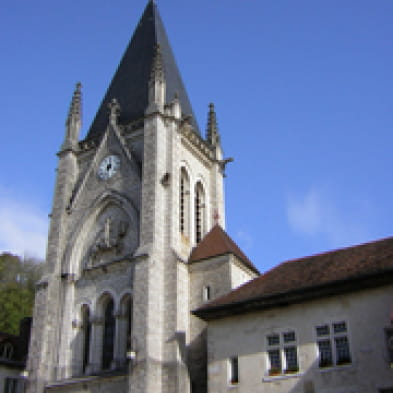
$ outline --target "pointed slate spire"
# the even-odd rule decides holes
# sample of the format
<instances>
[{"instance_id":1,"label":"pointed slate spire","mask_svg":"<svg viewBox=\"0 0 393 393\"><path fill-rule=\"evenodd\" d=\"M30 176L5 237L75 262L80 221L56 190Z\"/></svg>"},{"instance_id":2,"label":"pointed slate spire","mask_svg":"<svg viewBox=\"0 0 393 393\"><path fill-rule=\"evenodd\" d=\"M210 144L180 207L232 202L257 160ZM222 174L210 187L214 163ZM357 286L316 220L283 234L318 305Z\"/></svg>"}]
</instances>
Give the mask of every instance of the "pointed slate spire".
<instances>
[{"instance_id":1,"label":"pointed slate spire","mask_svg":"<svg viewBox=\"0 0 393 393\"><path fill-rule=\"evenodd\" d=\"M209 144L213 145L211 146L216 146L220 144L220 139L215 111L214 104L210 102L209 106L208 121L207 125L206 138Z\"/></svg>"},{"instance_id":2,"label":"pointed slate spire","mask_svg":"<svg viewBox=\"0 0 393 393\"><path fill-rule=\"evenodd\" d=\"M108 121L107 112L107 105L113 98L117 99L122 109L119 119L119 123L126 123L143 118L148 105L148 94L152 65L155 57L157 45L159 45L162 57L162 65L165 72L166 89L165 98L166 103L171 102L174 98L176 90L178 92L179 100L183 115L191 115L193 119L193 125L198 134L199 131L191 105L179 71L155 2L150 0L137 26L98 111L86 138L95 138L100 136L105 130Z\"/></svg>"},{"instance_id":3,"label":"pointed slate spire","mask_svg":"<svg viewBox=\"0 0 393 393\"><path fill-rule=\"evenodd\" d=\"M78 142L80 129L81 129L81 118L82 114L81 107L81 88L82 86L80 82L78 82L74 91L70 106L69 111L66 122L66 133L64 142L62 146L62 150L75 148Z\"/></svg>"}]
</instances>

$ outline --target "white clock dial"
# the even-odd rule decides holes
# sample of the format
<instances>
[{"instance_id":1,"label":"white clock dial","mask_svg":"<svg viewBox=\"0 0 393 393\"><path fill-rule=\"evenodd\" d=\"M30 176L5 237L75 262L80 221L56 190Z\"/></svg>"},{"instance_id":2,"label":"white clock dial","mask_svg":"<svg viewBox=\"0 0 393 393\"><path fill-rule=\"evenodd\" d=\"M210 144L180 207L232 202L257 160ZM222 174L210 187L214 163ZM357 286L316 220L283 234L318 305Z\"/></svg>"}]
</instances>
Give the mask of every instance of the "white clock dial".
<instances>
[{"instance_id":1,"label":"white clock dial","mask_svg":"<svg viewBox=\"0 0 393 393\"><path fill-rule=\"evenodd\" d=\"M109 179L111 177L117 172L120 166L120 160L119 156L115 155L109 155L103 159L99 167L98 172L98 176L103 180Z\"/></svg>"}]
</instances>

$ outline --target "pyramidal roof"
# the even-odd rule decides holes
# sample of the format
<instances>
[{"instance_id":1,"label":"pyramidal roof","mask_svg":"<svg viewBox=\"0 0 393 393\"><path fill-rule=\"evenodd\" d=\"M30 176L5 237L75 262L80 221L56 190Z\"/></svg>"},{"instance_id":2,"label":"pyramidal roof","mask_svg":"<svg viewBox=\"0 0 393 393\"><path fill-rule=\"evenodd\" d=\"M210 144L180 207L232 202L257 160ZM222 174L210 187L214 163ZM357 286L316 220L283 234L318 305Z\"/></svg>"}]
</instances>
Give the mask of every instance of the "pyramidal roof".
<instances>
[{"instance_id":1,"label":"pyramidal roof","mask_svg":"<svg viewBox=\"0 0 393 393\"><path fill-rule=\"evenodd\" d=\"M211 230L192 251L189 260L190 263L220 255L224 255L230 253L236 256L250 269L256 273L259 274L258 270L242 251L237 245L221 227L220 225L216 224Z\"/></svg>"},{"instance_id":2,"label":"pyramidal roof","mask_svg":"<svg viewBox=\"0 0 393 393\"><path fill-rule=\"evenodd\" d=\"M155 2L150 0L147 5L119 65L87 135L87 139L99 137L105 131L108 121L108 103L114 98L118 99L121 109L119 121L124 124L142 118L148 105L148 84L157 45L159 45L161 50L166 83L166 102L172 101L177 93L180 102L183 115L192 115L192 123L195 129L199 134L199 131L191 105L179 71L162 21Z\"/></svg>"}]
</instances>

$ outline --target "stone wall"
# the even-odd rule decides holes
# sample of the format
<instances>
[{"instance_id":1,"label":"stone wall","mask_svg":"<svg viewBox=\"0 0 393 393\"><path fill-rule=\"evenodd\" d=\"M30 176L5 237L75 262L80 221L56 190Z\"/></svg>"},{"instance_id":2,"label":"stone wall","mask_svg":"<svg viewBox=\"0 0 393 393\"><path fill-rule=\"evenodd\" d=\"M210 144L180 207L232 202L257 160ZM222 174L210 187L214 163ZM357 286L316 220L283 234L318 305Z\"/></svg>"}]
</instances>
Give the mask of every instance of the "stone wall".
<instances>
[{"instance_id":1,"label":"stone wall","mask_svg":"<svg viewBox=\"0 0 393 393\"><path fill-rule=\"evenodd\" d=\"M362 393L377 392L379 388L393 387L392 371L388 359L385 333L384 328L390 325L390 315L392 303L393 285L378 288L296 304L278 308L228 317L209 322L208 341L208 377L210 393L220 392L291 393L318 393L345 392ZM316 327L342 321L346 321L352 364L322 368L319 367ZM274 375L269 375L269 362L267 352L267 335L281 332L295 331L299 366L298 372ZM229 359L238 355L239 367L239 381L236 385L229 382Z\"/></svg>"}]
</instances>

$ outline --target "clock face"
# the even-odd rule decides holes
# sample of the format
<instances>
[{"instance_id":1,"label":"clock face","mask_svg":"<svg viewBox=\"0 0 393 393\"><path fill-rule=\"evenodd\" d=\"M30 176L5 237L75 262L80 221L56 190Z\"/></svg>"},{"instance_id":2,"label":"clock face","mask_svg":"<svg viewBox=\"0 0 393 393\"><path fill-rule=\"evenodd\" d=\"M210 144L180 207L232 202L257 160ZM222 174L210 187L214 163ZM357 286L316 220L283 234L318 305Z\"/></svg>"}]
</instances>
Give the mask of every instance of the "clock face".
<instances>
[{"instance_id":1,"label":"clock face","mask_svg":"<svg viewBox=\"0 0 393 393\"><path fill-rule=\"evenodd\" d=\"M98 172L99 179L106 180L112 177L118 170L120 166L120 157L116 155L109 155L103 159L99 167Z\"/></svg>"}]
</instances>

